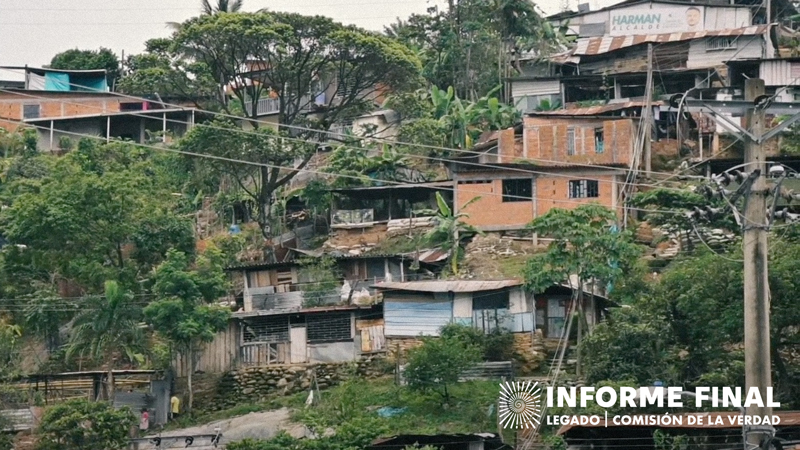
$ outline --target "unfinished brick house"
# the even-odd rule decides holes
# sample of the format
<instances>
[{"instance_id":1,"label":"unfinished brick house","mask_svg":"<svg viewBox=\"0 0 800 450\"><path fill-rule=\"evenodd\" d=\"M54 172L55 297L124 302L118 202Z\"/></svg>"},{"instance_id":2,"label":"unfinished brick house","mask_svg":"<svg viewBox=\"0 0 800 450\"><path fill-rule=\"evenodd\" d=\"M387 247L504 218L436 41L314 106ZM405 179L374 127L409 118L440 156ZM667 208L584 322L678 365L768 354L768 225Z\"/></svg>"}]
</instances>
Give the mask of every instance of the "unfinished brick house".
<instances>
[{"instance_id":1,"label":"unfinished brick house","mask_svg":"<svg viewBox=\"0 0 800 450\"><path fill-rule=\"evenodd\" d=\"M485 231L504 231L521 229L535 218L545 214L552 208L571 209L586 203L595 202L622 213L622 190L628 170L632 164L639 119L630 115L622 115L641 105L622 104L618 105L533 113L525 117L522 125L493 133L482 140L467 156L460 158L450 166L454 185L454 205L457 210L474 197L482 197L462 211L470 215L465 221Z\"/></svg>"}]
</instances>

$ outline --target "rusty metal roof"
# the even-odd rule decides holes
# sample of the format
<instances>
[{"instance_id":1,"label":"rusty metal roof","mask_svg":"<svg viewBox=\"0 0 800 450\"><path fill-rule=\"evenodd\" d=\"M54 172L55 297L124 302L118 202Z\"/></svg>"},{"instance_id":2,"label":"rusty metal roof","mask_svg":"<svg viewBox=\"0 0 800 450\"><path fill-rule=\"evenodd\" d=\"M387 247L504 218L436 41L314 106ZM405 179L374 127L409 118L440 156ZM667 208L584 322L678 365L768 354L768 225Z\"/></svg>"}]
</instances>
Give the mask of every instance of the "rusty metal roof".
<instances>
[{"instance_id":1,"label":"rusty metal roof","mask_svg":"<svg viewBox=\"0 0 800 450\"><path fill-rule=\"evenodd\" d=\"M407 282L385 282L376 284L371 286L380 289L435 293L443 293L452 292L457 293L476 292L494 290L510 287L520 286L524 283L518 279L507 279L490 281L484 280L439 280Z\"/></svg>"},{"instance_id":2,"label":"rusty metal roof","mask_svg":"<svg viewBox=\"0 0 800 450\"><path fill-rule=\"evenodd\" d=\"M630 425L615 424L610 420L606 425L602 420L596 425L587 424L585 425L565 425L560 428L556 434L563 435L573 428L659 428L705 429L741 429L742 426L736 421L741 414L739 411L729 411L727 412L714 412L688 413L680 415L685 419L691 416L698 417L703 416L703 424L699 425L694 425L688 424L688 419L677 425ZM778 427L796 426L800 425L800 411L774 411L772 415L780 417L780 423ZM716 424L716 417L723 417L723 424ZM727 417L733 417L735 421L731 422Z\"/></svg>"},{"instance_id":3,"label":"rusty metal roof","mask_svg":"<svg viewBox=\"0 0 800 450\"><path fill-rule=\"evenodd\" d=\"M738 28L710 31L706 31L642 35L632 35L612 37L608 36L579 39L572 53L574 55L598 55L645 43L660 43L677 42L707 37L753 35L765 34L769 28L768 24Z\"/></svg>"},{"instance_id":4,"label":"rusty metal roof","mask_svg":"<svg viewBox=\"0 0 800 450\"><path fill-rule=\"evenodd\" d=\"M569 108L551 111L537 111L528 113L527 116L597 116L606 113L631 108L638 108L646 106L645 101L633 101L629 102L608 104L585 107ZM659 104L659 102L652 102L654 106Z\"/></svg>"}]
</instances>

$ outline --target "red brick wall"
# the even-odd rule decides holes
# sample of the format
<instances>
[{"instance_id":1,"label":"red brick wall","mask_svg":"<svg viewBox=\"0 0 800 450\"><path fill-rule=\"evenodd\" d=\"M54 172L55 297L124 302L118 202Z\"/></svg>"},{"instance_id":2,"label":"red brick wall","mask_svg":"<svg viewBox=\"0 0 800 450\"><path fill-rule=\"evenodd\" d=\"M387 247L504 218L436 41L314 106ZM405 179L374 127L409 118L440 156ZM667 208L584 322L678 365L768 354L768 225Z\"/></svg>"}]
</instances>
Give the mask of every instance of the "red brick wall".
<instances>
[{"instance_id":1,"label":"red brick wall","mask_svg":"<svg viewBox=\"0 0 800 450\"><path fill-rule=\"evenodd\" d=\"M635 126L633 119L628 118L610 119L527 117L524 120L524 147L523 154L536 162L536 159L555 161L562 163L605 164L620 163L629 165L633 152ZM595 131L602 127L605 145L603 153L597 153L595 146ZM573 155L567 155L568 132L571 128L574 132L575 151Z\"/></svg>"},{"instance_id":2,"label":"red brick wall","mask_svg":"<svg viewBox=\"0 0 800 450\"><path fill-rule=\"evenodd\" d=\"M565 172L549 174L536 174L533 196L535 197L533 201L502 202L502 178L523 178L527 175L517 172L497 172L485 174L483 180L495 178L483 183L467 183L460 181L457 185L456 192L457 208L470 216L464 220L468 223L483 229L521 229L536 217L546 214L551 208L573 209L583 204L595 202L611 208L615 205L613 180L615 175L596 171L587 171L583 172ZM599 196L592 198L569 198L569 181L582 179L597 180ZM479 200L463 210L459 208L475 196L481 196Z\"/></svg>"},{"instance_id":3,"label":"red brick wall","mask_svg":"<svg viewBox=\"0 0 800 450\"><path fill-rule=\"evenodd\" d=\"M15 130L19 125L8 121L1 121L4 118L13 121L22 121L23 105L34 104L40 104L40 117L44 118L53 117L65 117L95 114L120 111L120 102L126 101L123 97L107 96L67 95L61 94L48 96L48 92L26 92L25 95L10 93L4 93L0 94L0 126L8 130Z\"/></svg>"}]
</instances>

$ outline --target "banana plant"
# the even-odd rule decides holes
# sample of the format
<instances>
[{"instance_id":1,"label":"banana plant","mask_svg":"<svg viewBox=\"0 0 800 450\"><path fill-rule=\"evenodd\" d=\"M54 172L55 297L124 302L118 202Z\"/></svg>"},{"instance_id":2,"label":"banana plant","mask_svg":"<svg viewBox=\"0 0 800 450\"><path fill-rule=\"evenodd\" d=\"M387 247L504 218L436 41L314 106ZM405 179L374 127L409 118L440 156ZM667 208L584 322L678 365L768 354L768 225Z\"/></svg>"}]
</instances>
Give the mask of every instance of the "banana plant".
<instances>
[{"instance_id":1,"label":"banana plant","mask_svg":"<svg viewBox=\"0 0 800 450\"><path fill-rule=\"evenodd\" d=\"M437 210L432 210L420 211L424 214L435 214L437 222L433 229L426 234L425 238L427 243L432 246L438 247L449 252L449 261L453 275L458 275L458 263L463 254L462 242L465 238L475 234L483 235L482 232L471 225L465 223L463 219L468 218L468 214L462 212L455 214L439 192L436 192ZM461 207L462 211L470 205L481 199L481 197L474 197Z\"/></svg>"}]
</instances>

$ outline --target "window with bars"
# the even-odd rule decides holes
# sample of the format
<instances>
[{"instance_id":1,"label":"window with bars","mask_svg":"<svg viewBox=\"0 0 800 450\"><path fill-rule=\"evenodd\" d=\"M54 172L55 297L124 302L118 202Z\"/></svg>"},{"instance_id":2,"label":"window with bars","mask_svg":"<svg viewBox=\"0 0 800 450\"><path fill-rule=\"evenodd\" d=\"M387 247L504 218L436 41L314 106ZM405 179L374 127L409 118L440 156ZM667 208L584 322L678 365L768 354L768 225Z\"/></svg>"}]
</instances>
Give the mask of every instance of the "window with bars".
<instances>
[{"instance_id":1,"label":"window with bars","mask_svg":"<svg viewBox=\"0 0 800 450\"><path fill-rule=\"evenodd\" d=\"M575 129L570 126L567 130L567 155L571 156L575 154Z\"/></svg>"},{"instance_id":2,"label":"window with bars","mask_svg":"<svg viewBox=\"0 0 800 450\"><path fill-rule=\"evenodd\" d=\"M256 342L289 342L289 323L286 316L265 316L248 319L243 323L243 340L245 343Z\"/></svg>"},{"instance_id":3,"label":"window with bars","mask_svg":"<svg viewBox=\"0 0 800 450\"><path fill-rule=\"evenodd\" d=\"M325 313L323 314L311 314L306 317L307 335L308 342L344 341L352 339L351 324L351 313Z\"/></svg>"},{"instance_id":4,"label":"window with bars","mask_svg":"<svg viewBox=\"0 0 800 450\"><path fill-rule=\"evenodd\" d=\"M598 180L569 180L569 198L594 198L599 197Z\"/></svg>"},{"instance_id":5,"label":"window with bars","mask_svg":"<svg viewBox=\"0 0 800 450\"><path fill-rule=\"evenodd\" d=\"M507 179L502 181L502 187L503 193L502 202L513 202L532 201L532 179Z\"/></svg>"},{"instance_id":6,"label":"window with bars","mask_svg":"<svg viewBox=\"0 0 800 450\"><path fill-rule=\"evenodd\" d=\"M736 37L728 37L722 36L720 37L716 37L710 38L706 40L706 51L710 51L729 50L737 48L737 41Z\"/></svg>"}]
</instances>

